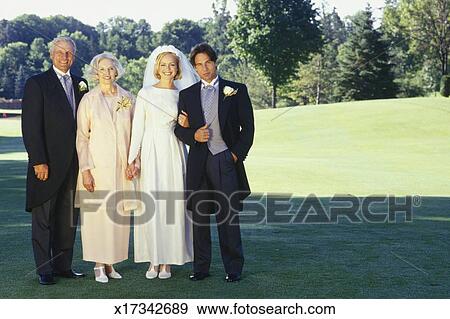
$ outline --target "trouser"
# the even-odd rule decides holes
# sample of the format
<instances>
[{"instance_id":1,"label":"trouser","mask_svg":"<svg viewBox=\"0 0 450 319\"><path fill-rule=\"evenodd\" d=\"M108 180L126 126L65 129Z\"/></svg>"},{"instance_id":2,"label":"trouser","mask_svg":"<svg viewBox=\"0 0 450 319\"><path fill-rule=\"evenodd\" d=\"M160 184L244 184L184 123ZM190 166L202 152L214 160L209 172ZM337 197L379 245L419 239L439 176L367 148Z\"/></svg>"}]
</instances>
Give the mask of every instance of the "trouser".
<instances>
[{"instance_id":1,"label":"trouser","mask_svg":"<svg viewBox=\"0 0 450 319\"><path fill-rule=\"evenodd\" d=\"M226 273L231 274L240 275L242 271L244 260L240 231L238 210L239 204L238 196L230 197L230 195L238 190L238 182L235 164L230 151L226 150L213 156L209 151L206 163L206 174L201 184L200 191L196 192L192 195L194 256L194 272L208 273L211 261L211 250L210 217L211 213L215 213L222 259Z\"/></svg>"},{"instance_id":2,"label":"trouser","mask_svg":"<svg viewBox=\"0 0 450 319\"><path fill-rule=\"evenodd\" d=\"M76 229L78 222L79 210L74 208L74 197L76 181L76 174L73 173L73 166L69 170L66 178L57 192L47 201L41 205L32 209L32 242L37 274L50 274L53 272L63 272L71 269L73 254L73 249L76 233Z\"/></svg>"}]
</instances>

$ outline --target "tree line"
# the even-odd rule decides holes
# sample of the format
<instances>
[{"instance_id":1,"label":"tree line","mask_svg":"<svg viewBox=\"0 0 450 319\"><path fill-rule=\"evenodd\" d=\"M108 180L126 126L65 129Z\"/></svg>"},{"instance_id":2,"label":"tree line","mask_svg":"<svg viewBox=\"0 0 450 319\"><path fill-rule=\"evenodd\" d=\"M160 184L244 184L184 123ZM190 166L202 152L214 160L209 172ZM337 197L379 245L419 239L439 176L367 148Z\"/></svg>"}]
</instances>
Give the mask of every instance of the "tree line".
<instances>
[{"instance_id":1,"label":"tree line","mask_svg":"<svg viewBox=\"0 0 450 319\"><path fill-rule=\"evenodd\" d=\"M341 18L334 9L315 8L312 0L239 0L236 17L232 17L226 8L227 0L215 0L213 4L213 16L199 21L179 19L166 23L159 32L152 31L150 23L144 20L135 21L125 17L113 17L92 27L72 17L54 16L44 18L34 15L23 15L11 20L0 20L0 98L21 98L26 78L50 68L48 45L53 37L65 35L72 37L77 45L77 58L72 71L83 75L91 58L100 52L109 51L118 57L126 69L126 74L120 81L121 85L136 94L141 86L147 57L157 45L172 44L187 55L194 44L205 41L217 49L219 56L219 71L225 78L247 83L255 107L283 106L330 103L345 101L400 97L424 96L440 90L441 79L448 79L448 56L450 44L450 33L448 29L450 10L450 0L387 0L381 21L376 23L370 6L351 17ZM450 87L450 82L443 81L442 87Z\"/></svg>"}]
</instances>

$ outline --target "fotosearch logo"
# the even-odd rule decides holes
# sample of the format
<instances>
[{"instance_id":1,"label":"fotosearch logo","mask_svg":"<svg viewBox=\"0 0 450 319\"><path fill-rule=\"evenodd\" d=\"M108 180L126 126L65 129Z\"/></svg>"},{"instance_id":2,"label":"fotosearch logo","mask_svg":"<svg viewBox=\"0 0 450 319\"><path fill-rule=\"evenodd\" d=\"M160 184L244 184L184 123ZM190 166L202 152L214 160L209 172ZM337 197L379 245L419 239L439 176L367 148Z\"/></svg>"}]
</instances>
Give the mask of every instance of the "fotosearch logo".
<instances>
[{"instance_id":1,"label":"fotosearch logo","mask_svg":"<svg viewBox=\"0 0 450 319\"><path fill-rule=\"evenodd\" d=\"M257 201L254 196L249 200L246 201L245 210L241 215L241 223L245 220L244 216L248 216L249 212L253 212L258 217L250 219L262 221L260 222L267 224L336 224L343 221L353 223L388 223L409 222L413 222L413 209L421 206L421 198L418 196L407 196L399 197L392 195L374 195L363 197L359 197L351 195L336 195L327 198L321 197L311 194L303 198L295 197L291 194L260 194Z\"/></svg>"},{"instance_id":2,"label":"fotosearch logo","mask_svg":"<svg viewBox=\"0 0 450 319\"><path fill-rule=\"evenodd\" d=\"M332 197L320 197L314 194L303 197L298 197L291 194L254 193L243 201L240 200L242 193L238 192L229 195L216 191L204 191L190 192L188 196L183 192L122 192L96 191L92 193L84 191L77 193L77 198L82 214L101 213L106 214L114 223L127 225L132 214L135 225L144 224L150 221L158 214L163 214L167 225L174 224L178 217L176 212L186 212L186 217L192 220L192 213L204 215L226 214L229 224L254 225L336 224L342 222L359 224L364 223L397 223L412 222L414 209L421 206L421 196L374 195L362 197L351 195L341 195L337 194ZM191 203L190 210L185 209L187 203Z\"/></svg>"}]
</instances>

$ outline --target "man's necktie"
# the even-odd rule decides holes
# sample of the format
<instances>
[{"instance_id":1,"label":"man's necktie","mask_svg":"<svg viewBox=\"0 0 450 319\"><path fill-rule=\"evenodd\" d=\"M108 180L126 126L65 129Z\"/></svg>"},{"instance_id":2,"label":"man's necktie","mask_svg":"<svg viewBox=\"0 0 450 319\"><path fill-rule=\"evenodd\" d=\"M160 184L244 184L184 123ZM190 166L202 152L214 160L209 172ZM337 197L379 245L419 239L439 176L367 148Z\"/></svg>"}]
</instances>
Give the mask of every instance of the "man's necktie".
<instances>
[{"instance_id":1,"label":"man's necktie","mask_svg":"<svg viewBox=\"0 0 450 319\"><path fill-rule=\"evenodd\" d=\"M214 119L215 115L213 111L214 100L215 96L215 87L210 85L203 87L204 93L204 106L203 104L204 114L206 124L210 125Z\"/></svg>"},{"instance_id":2,"label":"man's necktie","mask_svg":"<svg viewBox=\"0 0 450 319\"><path fill-rule=\"evenodd\" d=\"M71 78L69 75L65 75L61 78L63 78L63 84L66 95L70 105L72 109L73 116L75 117L75 104L73 98L73 87L72 83Z\"/></svg>"}]
</instances>

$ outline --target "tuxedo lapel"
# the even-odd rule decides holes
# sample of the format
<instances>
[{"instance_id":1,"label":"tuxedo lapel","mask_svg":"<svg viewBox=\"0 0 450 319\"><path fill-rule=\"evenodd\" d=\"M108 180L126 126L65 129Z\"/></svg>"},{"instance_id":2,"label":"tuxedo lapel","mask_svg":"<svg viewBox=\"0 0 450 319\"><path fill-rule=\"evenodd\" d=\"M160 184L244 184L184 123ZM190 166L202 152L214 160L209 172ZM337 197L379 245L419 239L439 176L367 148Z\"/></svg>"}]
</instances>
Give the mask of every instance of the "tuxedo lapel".
<instances>
[{"instance_id":1,"label":"tuxedo lapel","mask_svg":"<svg viewBox=\"0 0 450 319\"><path fill-rule=\"evenodd\" d=\"M74 93L75 101L75 105L77 111L78 107L78 106L81 100L82 96L80 92L79 87L80 80L72 75L71 77L72 79Z\"/></svg>"},{"instance_id":2,"label":"tuxedo lapel","mask_svg":"<svg viewBox=\"0 0 450 319\"><path fill-rule=\"evenodd\" d=\"M191 111L193 119L196 118L200 120L201 118L201 123L199 123L199 127L203 126L206 122L204 116L202 105L201 96L201 81L200 81L192 88L193 92L192 97L193 101L192 106L193 110Z\"/></svg>"},{"instance_id":3,"label":"tuxedo lapel","mask_svg":"<svg viewBox=\"0 0 450 319\"><path fill-rule=\"evenodd\" d=\"M49 89L53 92L57 93L58 97L58 103L60 107L65 114L69 114L71 119L74 120L73 111L71 106L68 100L64 89L58 77L53 69L54 68L52 68L47 71L48 73L49 85Z\"/></svg>"},{"instance_id":4,"label":"tuxedo lapel","mask_svg":"<svg viewBox=\"0 0 450 319\"><path fill-rule=\"evenodd\" d=\"M219 92L218 111L219 121L221 130L222 132L225 125L229 109L229 103L228 99L225 98L224 92L224 88L227 84L227 81L219 77Z\"/></svg>"}]
</instances>

